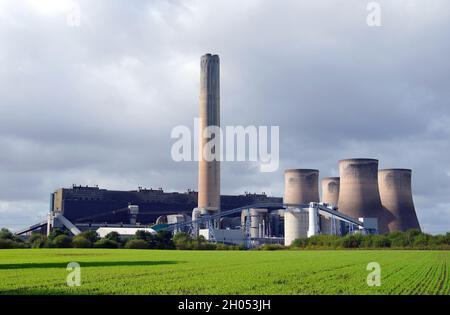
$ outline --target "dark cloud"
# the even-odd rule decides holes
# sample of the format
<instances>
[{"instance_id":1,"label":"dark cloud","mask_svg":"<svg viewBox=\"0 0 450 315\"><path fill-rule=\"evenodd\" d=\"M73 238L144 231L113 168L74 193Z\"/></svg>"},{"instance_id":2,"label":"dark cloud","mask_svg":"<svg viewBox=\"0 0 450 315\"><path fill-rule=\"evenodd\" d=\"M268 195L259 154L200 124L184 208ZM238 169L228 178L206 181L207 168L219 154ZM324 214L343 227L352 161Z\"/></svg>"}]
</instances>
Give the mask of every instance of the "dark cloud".
<instances>
[{"instance_id":1,"label":"dark cloud","mask_svg":"<svg viewBox=\"0 0 450 315\"><path fill-rule=\"evenodd\" d=\"M241 1L81 1L81 26L71 28L65 23L73 1L54 0L28 1L9 1L0 3L0 146L0 224L16 228L42 219L45 215L49 193L56 188L73 184L96 184L113 189L132 189L138 186L163 187L168 190L183 190L196 187L196 163L175 163L170 159L171 129L178 124L192 126L198 111L199 56L208 51L221 55L222 87L222 121L224 125L280 125L280 169L274 173L260 173L254 163L223 163L223 193L263 191L282 196L284 168L303 167L320 169L322 176L337 175L337 160L350 157L379 157L381 167L407 167L413 169L414 191L418 215L426 231L436 233L450 230L450 166L448 162L450 151L449 63L450 5L445 1L381 1L383 27L377 28L367 27L365 1Z\"/></svg>"}]
</instances>

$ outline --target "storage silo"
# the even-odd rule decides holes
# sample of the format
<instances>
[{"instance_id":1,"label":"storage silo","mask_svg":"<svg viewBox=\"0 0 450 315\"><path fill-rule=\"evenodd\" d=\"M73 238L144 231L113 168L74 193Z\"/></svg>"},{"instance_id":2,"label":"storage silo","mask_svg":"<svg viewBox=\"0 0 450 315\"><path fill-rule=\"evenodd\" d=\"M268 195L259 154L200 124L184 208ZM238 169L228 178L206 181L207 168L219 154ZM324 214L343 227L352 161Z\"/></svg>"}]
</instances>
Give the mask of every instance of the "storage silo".
<instances>
[{"instance_id":1,"label":"storage silo","mask_svg":"<svg viewBox=\"0 0 450 315\"><path fill-rule=\"evenodd\" d=\"M312 169L293 169L285 171L285 181L284 204L308 204L311 202L319 202L319 192L318 183L319 171ZM295 239L307 236L308 228L308 212L303 209L295 207L288 207L285 212L284 223L285 241L285 245L289 246Z\"/></svg>"},{"instance_id":2,"label":"storage silo","mask_svg":"<svg viewBox=\"0 0 450 315\"><path fill-rule=\"evenodd\" d=\"M322 202L333 206L338 207L339 194L340 186L340 178L338 177L326 177L321 180L322 192Z\"/></svg>"},{"instance_id":3,"label":"storage silo","mask_svg":"<svg viewBox=\"0 0 450 315\"><path fill-rule=\"evenodd\" d=\"M378 218L378 229L380 233L387 233L388 229L386 223L387 211L383 210L381 202L378 184L378 160L372 159L359 158L357 159L348 159L339 161L340 182L339 201L339 211L354 218Z\"/></svg>"},{"instance_id":4,"label":"storage silo","mask_svg":"<svg viewBox=\"0 0 450 315\"><path fill-rule=\"evenodd\" d=\"M411 184L412 171L409 169L385 169L378 172L378 178L381 201L383 208L389 212L390 216L387 222L388 228L390 232L399 231L405 231L412 228L421 230L417 217L413 200Z\"/></svg>"},{"instance_id":5,"label":"storage silo","mask_svg":"<svg viewBox=\"0 0 450 315\"><path fill-rule=\"evenodd\" d=\"M262 238L266 236L267 235L266 230L269 225L268 209L250 209L250 234L252 238Z\"/></svg>"},{"instance_id":6,"label":"storage silo","mask_svg":"<svg viewBox=\"0 0 450 315\"><path fill-rule=\"evenodd\" d=\"M248 219L250 220L250 238L260 238L264 237L268 235L267 231L270 225L270 221L269 216L268 209L264 209L251 208L249 211L249 217L247 217L247 212L242 210L241 217L241 225L244 230L245 226Z\"/></svg>"}]
</instances>

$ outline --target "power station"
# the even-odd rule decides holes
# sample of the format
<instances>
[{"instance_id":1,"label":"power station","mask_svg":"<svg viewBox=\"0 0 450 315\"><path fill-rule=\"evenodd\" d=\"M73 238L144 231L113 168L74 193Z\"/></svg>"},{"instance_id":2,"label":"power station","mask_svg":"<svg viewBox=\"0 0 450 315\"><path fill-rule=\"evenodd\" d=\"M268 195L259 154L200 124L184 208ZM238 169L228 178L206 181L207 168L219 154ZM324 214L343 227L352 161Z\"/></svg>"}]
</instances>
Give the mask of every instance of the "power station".
<instances>
[{"instance_id":1,"label":"power station","mask_svg":"<svg viewBox=\"0 0 450 315\"><path fill-rule=\"evenodd\" d=\"M203 236L210 241L231 244L245 244L250 247L266 243L277 243L289 245L296 239L320 234L343 235L351 233L386 233L414 228L420 229L413 201L411 185L411 169L394 169L378 170L378 160L365 158L344 159L338 162L339 177L325 177L319 182L319 169L289 169L284 172L284 197L269 197L264 194L249 194L234 196L221 195L220 184L221 175L220 171L219 146L210 146L211 142L220 143L220 134L213 131L220 126L220 60L218 55L207 54L201 57L200 66L199 131L198 193L194 191L166 193L161 189L140 189L133 191L111 191L94 187L74 186L70 189L62 188L52 194L48 220L18 232L22 234L40 230L50 231L54 227L64 228L77 235L81 230L91 229L103 233L114 230L132 235L135 230L144 229L153 231L166 230L176 233L181 231ZM321 197L319 190L319 183L321 187Z\"/></svg>"}]
</instances>

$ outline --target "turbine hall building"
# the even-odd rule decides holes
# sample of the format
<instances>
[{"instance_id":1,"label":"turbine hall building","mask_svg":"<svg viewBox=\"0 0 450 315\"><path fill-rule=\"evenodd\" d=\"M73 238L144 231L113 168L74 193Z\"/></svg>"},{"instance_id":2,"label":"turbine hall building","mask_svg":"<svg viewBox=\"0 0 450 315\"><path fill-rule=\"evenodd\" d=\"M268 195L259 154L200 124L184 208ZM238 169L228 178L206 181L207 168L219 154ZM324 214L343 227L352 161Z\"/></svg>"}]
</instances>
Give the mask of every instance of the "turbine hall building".
<instances>
[{"instance_id":1,"label":"turbine hall building","mask_svg":"<svg viewBox=\"0 0 450 315\"><path fill-rule=\"evenodd\" d=\"M126 191L121 191L102 189L98 187L79 186L75 185L71 188L62 188L57 190L51 194L51 201L50 210L55 213L59 213L75 224L80 223L111 224L130 224L131 215L128 206L133 205L140 207L136 218L136 222L143 224L155 223L159 217L169 215L174 213L179 214L192 215L192 209L196 207L198 203L198 192L190 190L186 192L166 192L161 189L152 189L138 188L138 190ZM263 193L257 194L246 193L242 195L224 195L220 196L221 206L223 210L228 210L255 203L282 203L282 197L269 197Z\"/></svg>"}]
</instances>

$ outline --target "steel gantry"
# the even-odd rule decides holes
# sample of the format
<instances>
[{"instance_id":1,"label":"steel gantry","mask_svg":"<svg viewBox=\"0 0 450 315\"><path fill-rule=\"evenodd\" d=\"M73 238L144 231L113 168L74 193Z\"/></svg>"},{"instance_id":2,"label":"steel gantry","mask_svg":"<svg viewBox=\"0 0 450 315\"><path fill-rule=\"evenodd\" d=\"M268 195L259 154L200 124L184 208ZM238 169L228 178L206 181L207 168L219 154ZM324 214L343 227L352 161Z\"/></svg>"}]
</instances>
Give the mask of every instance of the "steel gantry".
<instances>
[{"instance_id":1,"label":"steel gantry","mask_svg":"<svg viewBox=\"0 0 450 315\"><path fill-rule=\"evenodd\" d=\"M309 223L308 237L315 235L319 232L317 217L320 214L331 218L332 230L333 234L337 232L337 221L349 223L350 231L354 231L356 226L357 229L364 229L363 222L332 209L322 204L317 203L303 204L268 203L262 203L260 204L254 204L241 207L230 210L222 211L212 214L202 215L198 218L185 222L168 225L168 226L161 229L173 232L188 228L188 231L194 231L198 232L199 227L203 224L209 231L211 241L215 242L214 231L215 222L218 222L220 218L244 212L246 218L244 226L244 236L247 247L251 247L252 243L250 229L251 229L250 214L250 209L259 208L263 208L276 210L285 210L294 208L301 209L308 209L309 215Z\"/></svg>"}]
</instances>

